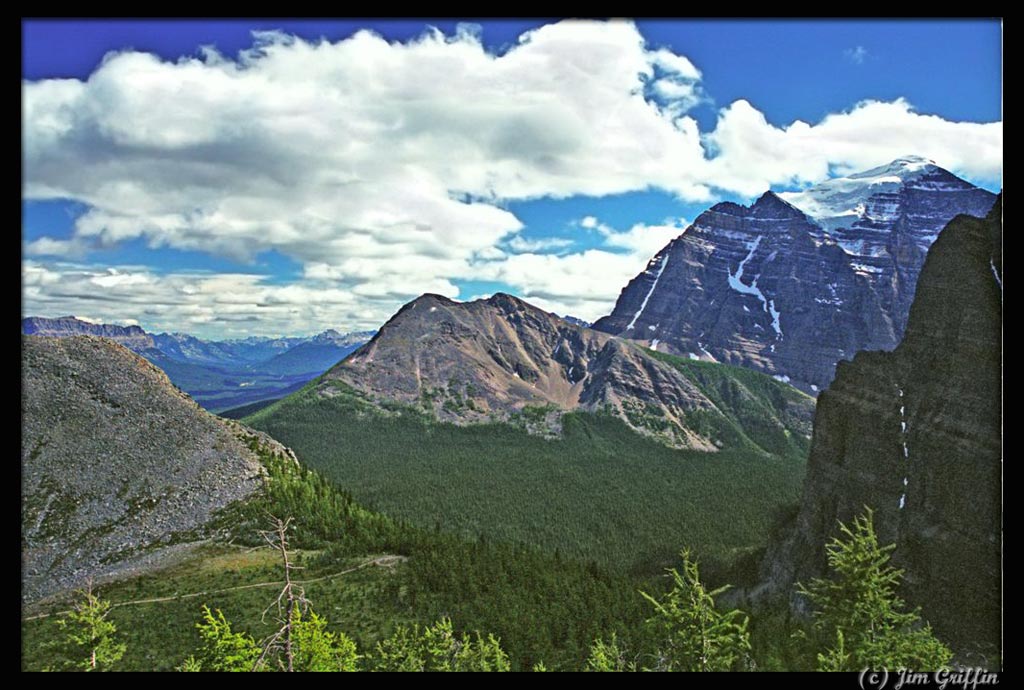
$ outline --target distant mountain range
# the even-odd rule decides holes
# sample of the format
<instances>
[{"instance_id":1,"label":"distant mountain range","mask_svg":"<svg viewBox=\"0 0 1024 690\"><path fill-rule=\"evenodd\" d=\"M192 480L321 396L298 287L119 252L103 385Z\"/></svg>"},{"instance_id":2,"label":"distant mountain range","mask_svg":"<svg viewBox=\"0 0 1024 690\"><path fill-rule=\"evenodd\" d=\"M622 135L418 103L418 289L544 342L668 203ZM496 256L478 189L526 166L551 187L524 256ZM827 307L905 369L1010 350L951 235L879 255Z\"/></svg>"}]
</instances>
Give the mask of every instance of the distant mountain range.
<instances>
[{"instance_id":1,"label":"distant mountain range","mask_svg":"<svg viewBox=\"0 0 1024 690\"><path fill-rule=\"evenodd\" d=\"M149 334L140 327L99 324L68 316L59 318L28 317L22 320L22 334L60 337L87 335L108 338L141 355L164 370L174 384L191 395L208 410L219 411L277 398L292 392L341 360L371 338L373 331L343 334L331 329L314 336L278 338L254 337L238 340L206 341L184 333Z\"/></svg>"},{"instance_id":2,"label":"distant mountain range","mask_svg":"<svg viewBox=\"0 0 1024 690\"><path fill-rule=\"evenodd\" d=\"M902 337L926 252L942 228L959 213L985 217L996 196L959 178L925 159L909 156L865 172L831 180L799 193L776 194L768 191L750 207L727 202L714 205L651 259L646 270L624 287L612 313L593 324L597 330L645 342L660 351L703 360L724 362L758 369L815 394L829 385L837 364L860 350L892 350Z\"/></svg>"}]
</instances>

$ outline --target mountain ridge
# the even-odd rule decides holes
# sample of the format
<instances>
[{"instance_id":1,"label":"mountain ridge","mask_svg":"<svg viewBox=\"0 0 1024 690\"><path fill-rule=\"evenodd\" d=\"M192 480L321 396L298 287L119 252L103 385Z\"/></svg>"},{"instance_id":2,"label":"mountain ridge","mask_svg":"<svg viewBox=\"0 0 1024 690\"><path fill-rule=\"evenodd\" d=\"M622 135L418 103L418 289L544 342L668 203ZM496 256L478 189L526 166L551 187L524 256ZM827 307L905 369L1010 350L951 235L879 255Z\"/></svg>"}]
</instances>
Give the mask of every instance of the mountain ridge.
<instances>
[{"instance_id":1,"label":"mountain ridge","mask_svg":"<svg viewBox=\"0 0 1024 690\"><path fill-rule=\"evenodd\" d=\"M445 422L468 423L507 421L524 413L538 417L537 430L557 434L560 415L573 411L609 413L625 421L634 431L657 437L672 446L716 452L735 431L727 413L681 368L654 356L637 344L570 323L509 294L499 293L485 299L463 303L427 293L403 306L384 324L372 340L324 374L315 387L318 395L331 397L336 382L352 388L376 400L418 406ZM795 391L785 400L808 415L814 402ZM709 425L705 419L699 426L692 420L709 416L715 420ZM792 429L798 434L799 422ZM778 421L780 429L789 427Z\"/></svg>"},{"instance_id":2,"label":"mountain ridge","mask_svg":"<svg viewBox=\"0 0 1024 690\"><path fill-rule=\"evenodd\" d=\"M263 483L264 470L246 440L253 435L287 458L291 452L262 434L225 421L205 411L175 386L159 368L112 340L91 336L61 337L22 336L22 539L23 601L30 602L91 580L147 565L153 555L175 544L199 540L216 511L255 492Z\"/></svg>"},{"instance_id":3,"label":"mountain ridge","mask_svg":"<svg viewBox=\"0 0 1024 690\"><path fill-rule=\"evenodd\" d=\"M831 383L836 363L861 350L892 350L901 339L926 251L941 228L960 212L985 216L996 196L920 159L906 157L881 168L823 183L802 193L766 192L748 207L728 201L713 205L653 257L644 270L623 288L611 314L593 324L597 330L647 343L663 352L750 367L785 379L813 395ZM835 202L826 211L845 221L822 226L822 208L807 201L827 198ZM859 198L859 213L838 213ZM905 170L903 177L889 173Z\"/></svg>"}]
</instances>

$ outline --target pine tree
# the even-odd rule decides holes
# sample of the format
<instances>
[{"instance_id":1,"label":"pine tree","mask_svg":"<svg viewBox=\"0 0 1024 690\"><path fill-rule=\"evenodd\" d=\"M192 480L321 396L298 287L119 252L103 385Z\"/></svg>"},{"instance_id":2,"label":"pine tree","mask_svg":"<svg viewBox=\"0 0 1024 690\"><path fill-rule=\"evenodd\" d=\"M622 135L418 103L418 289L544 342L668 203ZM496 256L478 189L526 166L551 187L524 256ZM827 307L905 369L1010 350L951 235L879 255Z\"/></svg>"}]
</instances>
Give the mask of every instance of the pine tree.
<instances>
[{"instance_id":1,"label":"pine tree","mask_svg":"<svg viewBox=\"0 0 1024 690\"><path fill-rule=\"evenodd\" d=\"M619 643L616 633L612 633L610 641L606 643L602 638L596 639L591 647L591 652L587 662L586 670L593 672L622 672L635 670L635 665L627 662L625 654Z\"/></svg>"},{"instance_id":2,"label":"pine tree","mask_svg":"<svg viewBox=\"0 0 1024 690\"><path fill-rule=\"evenodd\" d=\"M657 615L648 621L661 635L664 640L656 670L675 671L726 671L735 669L748 657L751 649L748 630L749 618L738 609L722 613L715 608L715 597L727 590L727 586L708 592L700 580L698 565L692 560L688 549L681 553L683 561L682 572L675 569L667 570L673 581L672 590L661 601L644 592L640 592L655 608Z\"/></svg>"},{"instance_id":3,"label":"pine tree","mask_svg":"<svg viewBox=\"0 0 1024 690\"><path fill-rule=\"evenodd\" d=\"M100 599L94 594L90 583L87 589L79 591L81 599L75 603L74 608L55 622L64 634L51 649L57 659L56 668L63 670L100 671L109 670L125 653L126 645L115 638L116 626L107 617L111 607L110 603Z\"/></svg>"},{"instance_id":4,"label":"pine tree","mask_svg":"<svg viewBox=\"0 0 1024 690\"><path fill-rule=\"evenodd\" d=\"M490 634L485 638L477 632L475 639L464 633L460 636L455 634L450 619L444 618L421 631L416 625L412 629L401 625L392 636L378 643L371 661L373 671L442 671L505 672L510 670L509 658L501 648L499 640Z\"/></svg>"},{"instance_id":5,"label":"pine tree","mask_svg":"<svg viewBox=\"0 0 1024 690\"><path fill-rule=\"evenodd\" d=\"M293 615L294 671L319 672L344 671L348 672L357 671L359 658L355 642L343 633L334 633L327 630L327 621L311 610L305 616L297 610Z\"/></svg>"},{"instance_id":6,"label":"pine tree","mask_svg":"<svg viewBox=\"0 0 1024 690\"><path fill-rule=\"evenodd\" d=\"M204 604L203 609L203 621L197 624L202 644L196 655L186 660L181 669L186 671L247 672L251 670L261 652L260 647L250 635L233 631L230 624L220 610L212 611Z\"/></svg>"},{"instance_id":7,"label":"pine tree","mask_svg":"<svg viewBox=\"0 0 1024 690\"><path fill-rule=\"evenodd\" d=\"M833 577L813 579L808 586L798 585L798 591L809 598L815 607L815 629L836 643L818 656L820 670L846 670L910 668L923 671L944 668L952 658L952 652L934 636L929 625L922 623L918 610L906 611L905 603L896 593L904 572L888 564L895 545L880 547L873 527L873 512L868 508L866 514L854 518L852 528L840 522L841 536L832 539L826 548Z\"/></svg>"}]
</instances>

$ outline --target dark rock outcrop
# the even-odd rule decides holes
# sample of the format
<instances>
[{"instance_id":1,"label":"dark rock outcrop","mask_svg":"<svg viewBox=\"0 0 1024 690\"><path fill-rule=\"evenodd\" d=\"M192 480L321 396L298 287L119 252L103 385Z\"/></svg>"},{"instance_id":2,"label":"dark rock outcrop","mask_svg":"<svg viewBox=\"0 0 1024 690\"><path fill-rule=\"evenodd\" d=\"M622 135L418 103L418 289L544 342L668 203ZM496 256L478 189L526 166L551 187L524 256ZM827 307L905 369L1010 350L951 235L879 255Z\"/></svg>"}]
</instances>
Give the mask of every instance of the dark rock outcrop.
<instances>
[{"instance_id":1,"label":"dark rock outcrop","mask_svg":"<svg viewBox=\"0 0 1024 690\"><path fill-rule=\"evenodd\" d=\"M928 248L940 230L958 213L985 216L995 197L922 159L908 157L874 170L830 181L802 193L782 195L767 192L749 208L728 202L713 206L651 260L646 270L624 287L612 314L595 322L594 329L650 343L661 351L751 367L774 375L812 393L825 389L833 377L836 363L861 350L892 350L902 337L917 278Z\"/></svg>"},{"instance_id":2,"label":"dark rock outcrop","mask_svg":"<svg viewBox=\"0 0 1024 690\"><path fill-rule=\"evenodd\" d=\"M919 605L939 636L963 653L999 651L1001 627L1001 329L1002 307L1001 202L997 202L986 220L960 215L945 228L930 250L919 280L904 339L894 352L860 352L853 361L840 363L832 387L819 397L807 478L795 527L770 548L763 566L764 583L757 595L791 595L793 583L824 575L826 568L824 545L836 532L837 521L845 521L872 507L881 543L895 543L894 564L907 570L903 595L911 604Z\"/></svg>"},{"instance_id":3,"label":"dark rock outcrop","mask_svg":"<svg viewBox=\"0 0 1024 690\"><path fill-rule=\"evenodd\" d=\"M173 385L162 371L111 340L85 336L58 338L22 337L22 538L23 598L27 602L82 584L89 578L104 577L163 545L197 538L216 510L250 494L262 484L262 468L255 454L247 447L241 427L209 414ZM264 437L261 442L283 453L284 448Z\"/></svg>"}]
</instances>

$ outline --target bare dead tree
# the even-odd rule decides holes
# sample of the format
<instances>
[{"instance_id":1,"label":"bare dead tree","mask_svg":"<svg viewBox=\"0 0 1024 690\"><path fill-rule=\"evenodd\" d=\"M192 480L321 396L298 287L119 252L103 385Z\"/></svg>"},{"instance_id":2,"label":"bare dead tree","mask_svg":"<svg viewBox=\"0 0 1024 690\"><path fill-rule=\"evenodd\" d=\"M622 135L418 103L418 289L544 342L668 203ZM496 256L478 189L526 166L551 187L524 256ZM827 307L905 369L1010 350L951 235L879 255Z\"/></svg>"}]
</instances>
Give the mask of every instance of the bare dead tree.
<instances>
[{"instance_id":1,"label":"bare dead tree","mask_svg":"<svg viewBox=\"0 0 1024 690\"><path fill-rule=\"evenodd\" d=\"M284 520L268 514L272 527L259 532L270 547L280 553L284 569L284 585L278 597L263 613L263 620L276 605L279 629L262 641L262 651L253 666L253 671L258 670L272 651L282 649L284 661L280 662L284 671L293 672L294 653L292 643L293 624L296 611L301 615L307 612L309 605L302 586L292 580L292 571L302 569L292 563L288 550L287 532L292 522L291 516Z\"/></svg>"}]
</instances>

